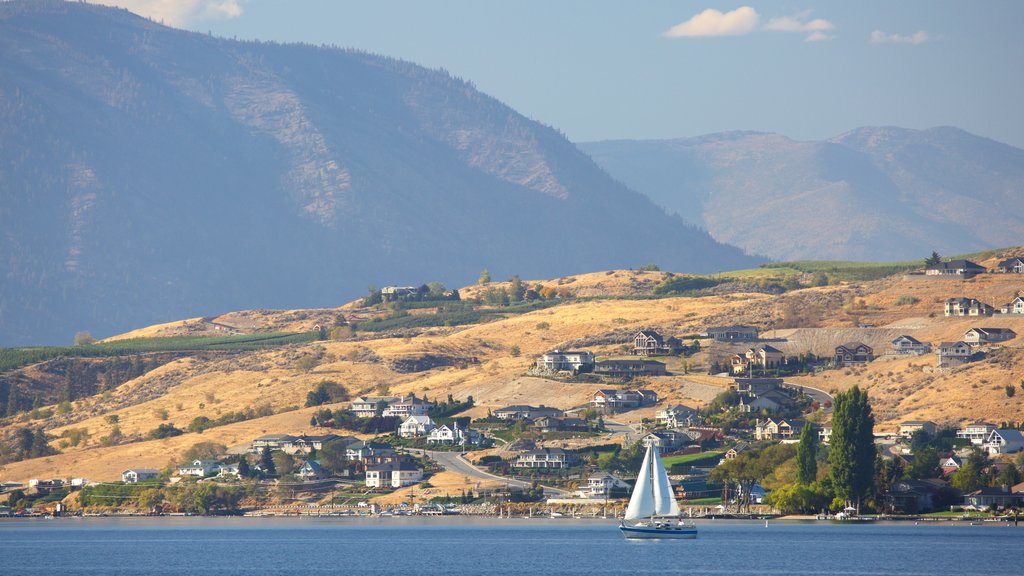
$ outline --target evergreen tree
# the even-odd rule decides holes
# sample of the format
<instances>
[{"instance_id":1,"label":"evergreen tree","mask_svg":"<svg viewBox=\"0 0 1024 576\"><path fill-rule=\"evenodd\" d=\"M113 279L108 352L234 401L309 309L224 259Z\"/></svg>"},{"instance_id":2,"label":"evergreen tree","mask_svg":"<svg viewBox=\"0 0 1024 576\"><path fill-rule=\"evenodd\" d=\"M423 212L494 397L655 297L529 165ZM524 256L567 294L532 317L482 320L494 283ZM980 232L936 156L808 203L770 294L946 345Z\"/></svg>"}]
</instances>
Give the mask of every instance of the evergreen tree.
<instances>
[{"instance_id":1,"label":"evergreen tree","mask_svg":"<svg viewBox=\"0 0 1024 576\"><path fill-rule=\"evenodd\" d=\"M18 412L18 397L17 388L14 382L9 382L9 390L6 409L6 416L10 417L16 415Z\"/></svg>"},{"instance_id":2,"label":"evergreen tree","mask_svg":"<svg viewBox=\"0 0 1024 576\"><path fill-rule=\"evenodd\" d=\"M799 443L797 447L797 482L801 484L810 484L816 480L817 472L817 464L816 460L817 452L817 435L812 424L808 423L803 427L800 436Z\"/></svg>"},{"instance_id":3,"label":"evergreen tree","mask_svg":"<svg viewBox=\"0 0 1024 576\"><path fill-rule=\"evenodd\" d=\"M861 391L857 385L849 390L836 396L834 400L833 431L830 444L829 461L831 468L831 475L837 496L851 503L855 502L859 513L861 499L869 494L874 478L874 466L876 451L874 444L873 431L874 420L866 392Z\"/></svg>"},{"instance_id":4,"label":"evergreen tree","mask_svg":"<svg viewBox=\"0 0 1024 576\"><path fill-rule=\"evenodd\" d=\"M929 267L937 265L941 263L941 257L938 252L933 250L932 255L924 260L925 267Z\"/></svg>"},{"instance_id":5,"label":"evergreen tree","mask_svg":"<svg viewBox=\"0 0 1024 576\"><path fill-rule=\"evenodd\" d=\"M264 474L271 475L275 475L277 471L270 449L265 446L261 452L260 465Z\"/></svg>"},{"instance_id":6,"label":"evergreen tree","mask_svg":"<svg viewBox=\"0 0 1024 576\"><path fill-rule=\"evenodd\" d=\"M248 478L252 476L252 472L247 459L244 455L239 462L238 468L239 476L242 478Z\"/></svg>"},{"instance_id":7,"label":"evergreen tree","mask_svg":"<svg viewBox=\"0 0 1024 576\"><path fill-rule=\"evenodd\" d=\"M484 269L481 273L479 277L478 282L480 285L484 285L490 283L491 279L491 275L488 269Z\"/></svg>"}]
</instances>

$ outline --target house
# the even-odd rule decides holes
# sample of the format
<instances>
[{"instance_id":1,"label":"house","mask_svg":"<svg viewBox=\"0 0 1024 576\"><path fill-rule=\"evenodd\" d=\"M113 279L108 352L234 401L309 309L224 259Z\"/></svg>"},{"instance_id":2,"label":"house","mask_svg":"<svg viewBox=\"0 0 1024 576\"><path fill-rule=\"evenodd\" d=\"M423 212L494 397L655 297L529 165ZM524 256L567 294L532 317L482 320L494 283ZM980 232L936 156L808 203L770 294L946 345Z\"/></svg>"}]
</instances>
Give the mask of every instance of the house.
<instances>
[{"instance_id":1,"label":"house","mask_svg":"<svg viewBox=\"0 0 1024 576\"><path fill-rule=\"evenodd\" d=\"M840 367L867 363L874 359L873 349L869 346L860 342L851 342L840 345L835 348L835 367Z\"/></svg>"},{"instance_id":2,"label":"house","mask_svg":"<svg viewBox=\"0 0 1024 576\"><path fill-rule=\"evenodd\" d=\"M537 368L555 372L562 371L576 372L582 367L588 367L593 365L595 361L595 357L593 353L588 351L564 351L555 350L544 354L537 360L536 364Z\"/></svg>"},{"instance_id":3,"label":"house","mask_svg":"<svg viewBox=\"0 0 1024 576\"><path fill-rule=\"evenodd\" d=\"M1024 274L1024 258L1016 257L1003 260L997 265L996 271L1000 273L1007 273Z\"/></svg>"},{"instance_id":4,"label":"house","mask_svg":"<svg viewBox=\"0 0 1024 576\"><path fill-rule=\"evenodd\" d=\"M365 484L369 488L382 488L386 487L399 488L418 483L423 477L423 470L409 459L400 461L393 461L367 467Z\"/></svg>"},{"instance_id":5,"label":"house","mask_svg":"<svg viewBox=\"0 0 1024 576\"><path fill-rule=\"evenodd\" d=\"M940 343L937 354L937 366L941 368L946 368L955 367L970 362L973 352L970 346L966 343L962 341L944 342Z\"/></svg>"},{"instance_id":6,"label":"house","mask_svg":"<svg viewBox=\"0 0 1024 576\"><path fill-rule=\"evenodd\" d=\"M578 461L578 456L573 452L569 452L560 448L541 448L543 449L532 450L519 455L513 466L521 468L560 469L570 467Z\"/></svg>"},{"instance_id":7,"label":"house","mask_svg":"<svg viewBox=\"0 0 1024 576\"><path fill-rule=\"evenodd\" d=\"M399 426L399 436L403 438L410 438L424 436L431 432L436 426L432 419L427 415L411 415Z\"/></svg>"},{"instance_id":8,"label":"house","mask_svg":"<svg viewBox=\"0 0 1024 576\"><path fill-rule=\"evenodd\" d=\"M931 352L931 346L921 342L909 335L901 335L891 341L892 350L895 354L904 355L919 355Z\"/></svg>"},{"instance_id":9,"label":"house","mask_svg":"<svg viewBox=\"0 0 1024 576\"><path fill-rule=\"evenodd\" d=\"M517 420L524 419L531 420L540 417L559 417L564 416L564 412L557 408L541 406L537 407L526 405L512 405L493 411L492 416L502 420Z\"/></svg>"},{"instance_id":10,"label":"house","mask_svg":"<svg viewBox=\"0 0 1024 576\"><path fill-rule=\"evenodd\" d=\"M1015 506L1019 506L1022 501L1021 495L1013 493L1009 488L1005 486L999 487L985 487L965 495L964 498L965 505L981 510L990 508L994 506L1002 507Z\"/></svg>"},{"instance_id":11,"label":"house","mask_svg":"<svg viewBox=\"0 0 1024 576\"><path fill-rule=\"evenodd\" d=\"M755 437L758 441L765 440L790 440L798 437L805 424L804 421L797 419L783 419L775 420L770 418L762 422L759 418L755 424Z\"/></svg>"},{"instance_id":12,"label":"house","mask_svg":"<svg viewBox=\"0 0 1024 576\"><path fill-rule=\"evenodd\" d=\"M1003 314L1009 314L1024 315L1024 296L1017 295L1014 299L1000 308L1000 312Z\"/></svg>"},{"instance_id":13,"label":"house","mask_svg":"<svg viewBox=\"0 0 1024 576\"><path fill-rule=\"evenodd\" d=\"M190 463L179 468L178 471L179 476L193 476L202 478L214 474L215 472L219 473L221 467L221 463L213 460L205 460L197 459Z\"/></svg>"},{"instance_id":14,"label":"house","mask_svg":"<svg viewBox=\"0 0 1024 576\"><path fill-rule=\"evenodd\" d=\"M668 407L656 413L655 417L657 425L669 428L675 428L691 424L693 419L697 414L695 410L683 405L676 404Z\"/></svg>"},{"instance_id":15,"label":"house","mask_svg":"<svg viewBox=\"0 0 1024 576\"><path fill-rule=\"evenodd\" d=\"M934 437L937 430L937 423L930 421L905 421L900 423L899 428L898 435L907 439L911 438L914 433L920 430L925 432L930 436Z\"/></svg>"},{"instance_id":16,"label":"house","mask_svg":"<svg viewBox=\"0 0 1024 576\"><path fill-rule=\"evenodd\" d=\"M949 476L953 474L962 467L962 459L955 455L939 457L939 466L942 470L943 476Z\"/></svg>"},{"instance_id":17,"label":"house","mask_svg":"<svg viewBox=\"0 0 1024 576\"><path fill-rule=\"evenodd\" d=\"M394 457L396 453L393 447L387 444L368 441L358 441L346 446L346 459L350 461L356 461L366 464L373 464L382 462L387 459Z\"/></svg>"},{"instance_id":18,"label":"house","mask_svg":"<svg viewBox=\"0 0 1024 576\"><path fill-rule=\"evenodd\" d=\"M985 268L973 262L962 259L957 259L939 263L926 268L925 273L927 275L947 276L951 275L969 277L987 272Z\"/></svg>"},{"instance_id":19,"label":"house","mask_svg":"<svg viewBox=\"0 0 1024 576\"><path fill-rule=\"evenodd\" d=\"M431 405L429 402L418 398L414 395L400 397L389 403L382 411L382 416L387 417L396 417L402 419L415 415L426 415Z\"/></svg>"},{"instance_id":20,"label":"house","mask_svg":"<svg viewBox=\"0 0 1024 576\"><path fill-rule=\"evenodd\" d=\"M648 433L640 438L641 445L647 448L654 446L658 450L660 454L665 454L674 452L690 443L690 437L685 433L672 430L659 430Z\"/></svg>"},{"instance_id":21,"label":"house","mask_svg":"<svg viewBox=\"0 0 1024 576\"><path fill-rule=\"evenodd\" d=\"M1024 433L1016 429L997 429L992 431L981 447L991 455L1016 453L1024 449Z\"/></svg>"},{"instance_id":22,"label":"house","mask_svg":"<svg viewBox=\"0 0 1024 576\"><path fill-rule=\"evenodd\" d=\"M454 445L479 444L480 436L477 431L468 429L460 428L456 422L450 425L443 425L435 428L428 434L427 441L430 443Z\"/></svg>"},{"instance_id":23,"label":"house","mask_svg":"<svg viewBox=\"0 0 1024 576\"><path fill-rule=\"evenodd\" d=\"M657 332L653 330L641 330L635 334L634 339L633 354L643 356L668 355L676 353L682 348L681 341L673 337L666 340Z\"/></svg>"},{"instance_id":24,"label":"house","mask_svg":"<svg viewBox=\"0 0 1024 576\"><path fill-rule=\"evenodd\" d=\"M825 425L820 428L818 432L819 440L822 444L827 445L829 444L831 439L833 428L831 425Z\"/></svg>"},{"instance_id":25,"label":"house","mask_svg":"<svg viewBox=\"0 0 1024 576\"><path fill-rule=\"evenodd\" d=\"M584 419L572 417L541 417L534 420L533 426L543 432L560 431L585 431L589 430L588 423Z\"/></svg>"},{"instance_id":26,"label":"house","mask_svg":"<svg viewBox=\"0 0 1024 576\"><path fill-rule=\"evenodd\" d=\"M351 402L349 410L356 416L367 418L377 416L378 407L382 411L393 402L399 399L392 396L362 396L355 399Z\"/></svg>"},{"instance_id":27,"label":"house","mask_svg":"<svg viewBox=\"0 0 1024 576\"><path fill-rule=\"evenodd\" d=\"M973 298L956 297L948 299L945 304L945 316L949 317L954 316L991 316L994 312L993 307L978 300Z\"/></svg>"},{"instance_id":28,"label":"house","mask_svg":"<svg viewBox=\"0 0 1024 576\"><path fill-rule=\"evenodd\" d=\"M138 482L154 478L159 474L159 471L155 469L143 468L138 468L134 469L130 469L123 471L122 476L123 483L138 483Z\"/></svg>"},{"instance_id":29,"label":"house","mask_svg":"<svg viewBox=\"0 0 1024 576\"><path fill-rule=\"evenodd\" d=\"M883 507L890 512L906 514L916 514L935 510L936 497L946 485L945 481L929 479L927 480L901 480L893 484L891 488L883 494Z\"/></svg>"},{"instance_id":30,"label":"house","mask_svg":"<svg viewBox=\"0 0 1024 576\"><path fill-rule=\"evenodd\" d=\"M307 460L295 471L295 475L305 481L312 481L321 479L327 476L326 472L322 468L320 464L317 460Z\"/></svg>"},{"instance_id":31,"label":"house","mask_svg":"<svg viewBox=\"0 0 1024 576\"><path fill-rule=\"evenodd\" d=\"M734 390L739 394L754 397L779 388L783 383L783 379L779 378L734 378L730 388Z\"/></svg>"},{"instance_id":32,"label":"house","mask_svg":"<svg viewBox=\"0 0 1024 576\"><path fill-rule=\"evenodd\" d=\"M232 476L237 477L240 475L239 470L239 464L235 463L231 464L221 464L218 474L219 477L225 477Z\"/></svg>"},{"instance_id":33,"label":"house","mask_svg":"<svg viewBox=\"0 0 1024 576\"><path fill-rule=\"evenodd\" d=\"M581 497L590 498L607 497L613 489L629 489L629 484L610 474L604 474L596 474L588 477L586 488L580 491Z\"/></svg>"},{"instance_id":34,"label":"house","mask_svg":"<svg viewBox=\"0 0 1024 576\"><path fill-rule=\"evenodd\" d=\"M317 435L309 436L304 434L293 438L290 442L286 442L282 444L282 451L292 455L299 454L308 454L315 450L318 451L322 449L325 444L335 441L349 439L349 437L343 437L335 434Z\"/></svg>"},{"instance_id":35,"label":"house","mask_svg":"<svg viewBox=\"0 0 1024 576\"><path fill-rule=\"evenodd\" d=\"M725 453L724 458L725 460L729 460L734 459L740 454L750 449L750 444L743 442L738 443Z\"/></svg>"},{"instance_id":36,"label":"house","mask_svg":"<svg viewBox=\"0 0 1024 576\"><path fill-rule=\"evenodd\" d=\"M390 301L399 300L405 298L415 297L419 295L419 290L417 287L407 286L385 286L380 289L380 295L384 301Z\"/></svg>"},{"instance_id":37,"label":"house","mask_svg":"<svg viewBox=\"0 0 1024 576\"><path fill-rule=\"evenodd\" d=\"M756 347L750 348L742 355L734 355L731 359L732 370L733 374L741 374L747 372L748 369L752 371L755 366L765 369L774 369L781 368L785 362L785 356L783 352L769 345L765 344Z\"/></svg>"},{"instance_id":38,"label":"house","mask_svg":"<svg viewBox=\"0 0 1024 576\"><path fill-rule=\"evenodd\" d=\"M254 453L258 453L262 452L264 448L268 449L272 451L277 450L282 450L285 445L290 445L294 441L295 437L287 434L269 434L257 438L252 441L249 452Z\"/></svg>"},{"instance_id":39,"label":"house","mask_svg":"<svg viewBox=\"0 0 1024 576\"><path fill-rule=\"evenodd\" d=\"M966 425L962 428L956 431L956 437L969 440L972 445L980 446L986 442L993 431L998 428L993 424L984 422L974 422Z\"/></svg>"},{"instance_id":40,"label":"house","mask_svg":"<svg viewBox=\"0 0 1024 576\"><path fill-rule=\"evenodd\" d=\"M600 412L605 414L634 409L646 405L652 405L657 403L657 394L650 390L628 390L603 389L596 391L591 401L591 406Z\"/></svg>"},{"instance_id":41,"label":"house","mask_svg":"<svg viewBox=\"0 0 1024 576\"><path fill-rule=\"evenodd\" d=\"M1010 340L1016 337L1016 333L1012 330L1007 328L995 328L989 327L979 328L975 327L970 329L966 332L963 341L969 344L976 345L999 342Z\"/></svg>"},{"instance_id":42,"label":"house","mask_svg":"<svg viewBox=\"0 0 1024 576\"><path fill-rule=\"evenodd\" d=\"M709 328L704 335L718 342L729 342L752 341L757 340L759 336L759 332L756 327L746 326L727 326L723 327L717 327Z\"/></svg>"},{"instance_id":43,"label":"house","mask_svg":"<svg viewBox=\"0 0 1024 576\"><path fill-rule=\"evenodd\" d=\"M762 410L766 410L770 412L775 412L783 409L793 404L793 399L785 392L779 389L773 389L756 396L741 396L738 411L741 413L750 413Z\"/></svg>"},{"instance_id":44,"label":"house","mask_svg":"<svg viewBox=\"0 0 1024 576\"><path fill-rule=\"evenodd\" d=\"M660 376L667 375L668 372L664 363L652 360L605 360L595 363L593 373L604 376L625 378L629 378L643 376Z\"/></svg>"}]
</instances>

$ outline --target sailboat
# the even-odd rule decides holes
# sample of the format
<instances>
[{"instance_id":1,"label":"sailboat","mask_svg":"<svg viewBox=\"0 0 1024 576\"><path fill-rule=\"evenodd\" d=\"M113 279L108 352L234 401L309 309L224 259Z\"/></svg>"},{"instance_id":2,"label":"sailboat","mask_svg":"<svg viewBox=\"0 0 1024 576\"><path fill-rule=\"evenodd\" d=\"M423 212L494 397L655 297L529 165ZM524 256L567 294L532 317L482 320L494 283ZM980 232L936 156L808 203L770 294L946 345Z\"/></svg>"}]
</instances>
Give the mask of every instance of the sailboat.
<instances>
[{"instance_id":1,"label":"sailboat","mask_svg":"<svg viewBox=\"0 0 1024 576\"><path fill-rule=\"evenodd\" d=\"M694 539L697 535L697 527L692 523L668 520L680 517L680 511L663 464L656 447L652 444L647 450L623 520L620 524L620 529L626 538Z\"/></svg>"}]
</instances>

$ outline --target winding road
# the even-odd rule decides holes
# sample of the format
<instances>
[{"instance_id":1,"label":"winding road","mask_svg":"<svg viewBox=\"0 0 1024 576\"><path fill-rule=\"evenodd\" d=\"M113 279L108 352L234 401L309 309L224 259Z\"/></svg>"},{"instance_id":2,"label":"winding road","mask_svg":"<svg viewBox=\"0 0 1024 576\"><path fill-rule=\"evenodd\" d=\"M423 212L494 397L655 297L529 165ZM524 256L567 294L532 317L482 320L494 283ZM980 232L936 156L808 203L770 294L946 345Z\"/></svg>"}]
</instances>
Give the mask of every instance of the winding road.
<instances>
[{"instance_id":1,"label":"winding road","mask_svg":"<svg viewBox=\"0 0 1024 576\"><path fill-rule=\"evenodd\" d=\"M477 467L465 458L461 453L448 451L432 451L412 449L411 453L424 455L432 459L448 471L456 473L479 480L501 482L513 487L526 488L531 487L532 482L496 475ZM542 484L546 494L553 497L564 497L568 492Z\"/></svg>"}]
</instances>

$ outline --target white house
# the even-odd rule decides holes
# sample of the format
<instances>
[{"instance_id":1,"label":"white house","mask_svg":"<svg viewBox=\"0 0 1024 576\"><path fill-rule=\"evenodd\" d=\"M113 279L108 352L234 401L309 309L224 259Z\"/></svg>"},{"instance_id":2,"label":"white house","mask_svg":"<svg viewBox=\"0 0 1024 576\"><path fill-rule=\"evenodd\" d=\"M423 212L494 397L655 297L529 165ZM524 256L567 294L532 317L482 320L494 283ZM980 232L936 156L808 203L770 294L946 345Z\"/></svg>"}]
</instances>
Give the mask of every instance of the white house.
<instances>
[{"instance_id":1,"label":"white house","mask_svg":"<svg viewBox=\"0 0 1024 576\"><path fill-rule=\"evenodd\" d=\"M423 477L423 470L410 461L392 462L371 466L366 469L366 487L371 488L378 488L389 487L398 488L418 483Z\"/></svg>"},{"instance_id":2,"label":"white house","mask_svg":"<svg viewBox=\"0 0 1024 576\"><path fill-rule=\"evenodd\" d=\"M586 498L595 498L606 497L610 491L616 488L629 488L629 484L614 476L606 473L593 475L588 478L587 487L579 492L580 496Z\"/></svg>"},{"instance_id":3,"label":"white house","mask_svg":"<svg viewBox=\"0 0 1024 576\"><path fill-rule=\"evenodd\" d=\"M221 467L221 463L213 460L203 460L197 459L191 463L183 466L178 469L179 476L193 476L202 478L220 471Z\"/></svg>"},{"instance_id":4,"label":"white house","mask_svg":"<svg viewBox=\"0 0 1024 576\"><path fill-rule=\"evenodd\" d=\"M400 437L405 438L409 438L418 437L426 435L436 428L435 424L429 416L425 415L411 415L400 425L399 430Z\"/></svg>"},{"instance_id":5,"label":"white house","mask_svg":"<svg viewBox=\"0 0 1024 576\"><path fill-rule=\"evenodd\" d=\"M931 346L921 342L909 335L902 335L891 341L892 349L895 354L906 355L918 355L927 353L931 351Z\"/></svg>"},{"instance_id":6,"label":"white house","mask_svg":"<svg viewBox=\"0 0 1024 576\"><path fill-rule=\"evenodd\" d=\"M553 371L577 371L583 366L593 365L595 361L595 357L593 353L588 351L565 351L553 350L542 355L536 362L537 367L543 369Z\"/></svg>"},{"instance_id":7,"label":"white house","mask_svg":"<svg viewBox=\"0 0 1024 576\"><path fill-rule=\"evenodd\" d=\"M818 432L820 442L825 445L828 445L830 442L833 430L832 425L823 425Z\"/></svg>"},{"instance_id":8,"label":"white house","mask_svg":"<svg viewBox=\"0 0 1024 576\"><path fill-rule=\"evenodd\" d=\"M676 404L668 407L656 413L656 423L670 428L674 428L689 425L696 414L695 410L685 406Z\"/></svg>"},{"instance_id":9,"label":"white house","mask_svg":"<svg viewBox=\"0 0 1024 576\"><path fill-rule=\"evenodd\" d=\"M996 429L991 432L987 440L982 446L990 455L1016 453L1024 449L1024 433L1016 429Z\"/></svg>"},{"instance_id":10,"label":"white house","mask_svg":"<svg viewBox=\"0 0 1024 576\"><path fill-rule=\"evenodd\" d=\"M356 416L369 418L376 415L378 407L382 404L384 409L399 398L390 396L362 396L351 401L349 410Z\"/></svg>"},{"instance_id":11,"label":"white house","mask_svg":"<svg viewBox=\"0 0 1024 576\"><path fill-rule=\"evenodd\" d=\"M1003 305L1001 309L1001 314L1015 314L1020 315L1024 314L1024 297L1018 295L1008 303Z\"/></svg>"},{"instance_id":12,"label":"white house","mask_svg":"<svg viewBox=\"0 0 1024 576\"><path fill-rule=\"evenodd\" d=\"M427 441L431 443L456 445L471 444L479 443L480 436L477 431L466 428L460 428L456 422L450 425L443 425L434 429L428 434Z\"/></svg>"},{"instance_id":13,"label":"white house","mask_svg":"<svg viewBox=\"0 0 1024 576\"><path fill-rule=\"evenodd\" d=\"M966 332L963 341L973 345L1000 342L1013 339L1017 336L1014 331L1008 328L976 327L970 329Z\"/></svg>"},{"instance_id":14,"label":"white house","mask_svg":"<svg viewBox=\"0 0 1024 576\"><path fill-rule=\"evenodd\" d=\"M937 426L935 422L929 421L905 421L900 423L898 435L909 439L917 431L923 431L929 435L934 436L937 430Z\"/></svg>"},{"instance_id":15,"label":"white house","mask_svg":"<svg viewBox=\"0 0 1024 576\"><path fill-rule=\"evenodd\" d=\"M139 468L137 469L130 469L123 471L122 478L124 483L135 483L156 477L159 473L157 469Z\"/></svg>"},{"instance_id":16,"label":"white house","mask_svg":"<svg viewBox=\"0 0 1024 576\"><path fill-rule=\"evenodd\" d=\"M306 481L318 480L325 477L326 475L318 461L314 460L306 460L295 472L296 475Z\"/></svg>"},{"instance_id":17,"label":"white house","mask_svg":"<svg viewBox=\"0 0 1024 576\"><path fill-rule=\"evenodd\" d=\"M969 440L974 445L980 446L986 442L993 431L997 429L996 425L984 422L974 422L966 425L962 428L956 431L956 437Z\"/></svg>"},{"instance_id":18,"label":"white house","mask_svg":"<svg viewBox=\"0 0 1024 576\"><path fill-rule=\"evenodd\" d=\"M407 418L409 416L427 414L430 407L429 403L412 395L405 397L400 397L387 405L382 412L382 416L389 417Z\"/></svg>"}]
</instances>

